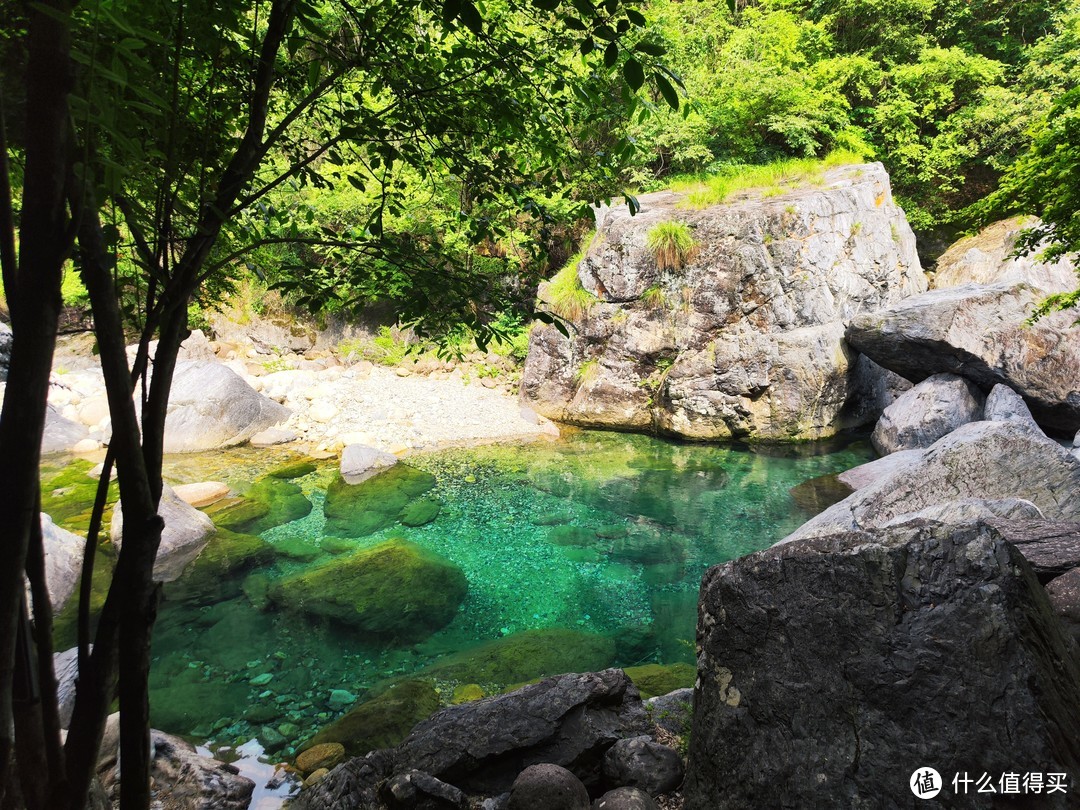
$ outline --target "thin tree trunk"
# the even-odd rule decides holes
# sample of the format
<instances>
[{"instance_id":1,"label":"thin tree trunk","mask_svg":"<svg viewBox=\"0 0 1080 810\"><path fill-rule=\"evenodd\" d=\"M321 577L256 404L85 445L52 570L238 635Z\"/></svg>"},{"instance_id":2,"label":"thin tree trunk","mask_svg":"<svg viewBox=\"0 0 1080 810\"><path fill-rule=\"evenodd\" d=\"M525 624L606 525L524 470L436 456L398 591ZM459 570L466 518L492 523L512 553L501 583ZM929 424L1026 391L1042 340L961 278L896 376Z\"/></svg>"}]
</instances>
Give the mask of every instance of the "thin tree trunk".
<instances>
[{"instance_id":1,"label":"thin tree trunk","mask_svg":"<svg viewBox=\"0 0 1080 810\"><path fill-rule=\"evenodd\" d=\"M61 303L60 288L63 263L69 249L68 220L65 205L65 183L68 160L69 24L72 5L64 0L45 0L42 10L31 10L28 35L27 94L25 123L26 157L22 199L19 265L11 308L13 343L0 427L0 512L5 518L0 544L4 564L0 568L0 775L10 773L9 764L16 742L13 738L13 680L20 605L23 599L23 577L32 526L40 520L37 512L38 474L50 372ZM48 761L21 763L47 773ZM17 756L34 759L33 751ZM5 256L5 271L11 260Z\"/></svg>"}]
</instances>

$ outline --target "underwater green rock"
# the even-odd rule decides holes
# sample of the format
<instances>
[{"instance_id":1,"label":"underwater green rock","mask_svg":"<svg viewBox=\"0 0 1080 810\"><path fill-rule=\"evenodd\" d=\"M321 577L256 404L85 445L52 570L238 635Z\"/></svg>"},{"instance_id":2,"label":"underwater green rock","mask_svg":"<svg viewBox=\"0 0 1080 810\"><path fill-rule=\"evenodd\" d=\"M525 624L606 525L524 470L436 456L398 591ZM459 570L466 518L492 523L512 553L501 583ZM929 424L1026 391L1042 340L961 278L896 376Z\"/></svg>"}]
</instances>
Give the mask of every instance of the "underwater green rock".
<instances>
[{"instance_id":1,"label":"underwater green rock","mask_svg":"<svg viewBox=\"0 0 1080 810\"><path fill-rule=\"evenodd\" d=\"M230 498L220 501L204 510L218 527L223 527L240 533L258 534L270 528L305 517L312 510L312 504L303 494L301 489L297 484L272 476L265 476L254 483L241 498Z\"/></svg>"},{"instance_id":2,"label":"underwater green rock","mask_svg":"<svg viewBox=\"0 0 1080 810\"><path fill-rule=\"evenodd\" d=\"M290 480L301 477L316 471L317 467L313 461L305 459L286 463L270 470L266 473L267 477L271 477L286 480Z\"/></svg>"},{"instance_id":3,"label":"underwater green rock","mask_svg":"<svg viewBox=\"0 0 1080 810\"><path fill-rule=\"evenodd\" d=\"M242 582L239 575L270 562L274 556L274 548L260 537L219 528L199 555L185 570L182 576L176 581L166 585L166 592L169 598L204 603L230 598L240 593Z\"/></svg>"},{"instance_id":4,"label":"underwater green rock","mask_svg":"<svg viewBox=\"0 0 1080 810\"><path fill-rule=\"evenodd\" d=\"M507 685L520 683L542 677L570 672L581 672L605 669L615 658L615 642L610 638L594 634L559 628L547 628L526 631L489 642L450 656L425 670L425 674L438 679L458 681L462 683Z\"/></svg>"},{"instance_id":5,"label":"underwater green rock","mask_svg":"<svg viewBox=\"0 0 1080 810\"><path fill-rule=\"evenodd\" d=\"M412 679L397 684L376 697L357 706L318 733L306 744L305 748L327 743L340 743L348 756L361 756L373 750L394 747L403 740L414 726L434 713L439 707L439 698L432 681L424 679Z\"/></svg>"},{"instance_id":6,"label":"underwater green rock","mask_svg":"<svg viewBox=\"0 0 1080 810\"><path fill-rule=\"evenodd\" d=\"M848 497L854 490L848 485L840 481L837 474L827 474L810 479L792 487L789 491L797 506L811 515L816 515L833 505Z\"/></svg>"},{"instance_id":7,"label":"underwater green rock","mask_svg":"<svg viewBox=\"0 0 1080 810\"><path fill-rule=\"evenodd\" d=\"M442 507L442 502L435 498L421 498L406 505L400 512L399 519L402 524L409 527L417 527L425 525L435 520L438 516Z\"/></svg>"},{"instance_id":8,"label":"underwater green rock","mask_svg":"<svg viewBox=\"0 0 1080 810\"><path fill-rule=\"evenodd\" d=\"M87 474L94 465L83 459L74 459L61 468L55 468L43 464L41 474L41 511L49 515L57 525L83 536L87 533L98 484L98 479ZM107 536L113 507L119 498L118 483L114 480L109 483L107 500L102 525L106 527Z\"/></svg>"},{"instance_id":9,"label":"underwater green rock","mask_svg":"<svg viewBox=\"0 0 1080 810\"><path fill-rule=\"evenodd\" d=\"M555 526L547 532L547 540L555 545L564 546L587 546L597 542L597 536L595 531L578 526Z\"/></svg>"},{"instance_id":10,"label":"underwater green rock","mask_svg":"<svg viewBox=\"0 0 1080 810\"><path fill-rule=\"evenodd\" d=\"M248 704L249 688L247 684L208 681L157 686L150 691L150 715L153 728L176 734L187 734L200 725L212 725L222 718L239 716Z\"/></svg>"},{"instance_id":11,"label":"underwater green rock","mask_svg":"<svg viewBox=\"0 0 1080 810\"><path fill-rule=\"evenodd\" d=\"M623 668L627 675L638 688L643 699L659 695L665 695L677 689L694 686L697 673L696 666L684 663L676 663L671 665L653 664Z\"/></svg>"},{"instance_id":12,"label":"underwater green rock","mask_svg":"<svg viewBox=\"0 0 1080 810\"><path fill-rule=\"evenodd\" d=\"M401 462L358 484L349 484L339 476L328 486L324 508L326 519L326 534L354 538L368 535L396 524L402 511L414 499L434 488L437 479L432 475Z\"/></svg>"},{"instance_id":13,"label":"underwater green rock","mask_svg":"<svg viewBox=\"0 0 1080 810\"><path fill-rule=\"evenodd\" d=\"M467 580L459 568L441 556L401 539L395 539L347 556L338 557L316 567L290 575L272 584L269 593L272 601L288 609L333 620L389 641L403 643L422 639L446 625L453 619L468 590Z\"/></svg>"}]
</instances>

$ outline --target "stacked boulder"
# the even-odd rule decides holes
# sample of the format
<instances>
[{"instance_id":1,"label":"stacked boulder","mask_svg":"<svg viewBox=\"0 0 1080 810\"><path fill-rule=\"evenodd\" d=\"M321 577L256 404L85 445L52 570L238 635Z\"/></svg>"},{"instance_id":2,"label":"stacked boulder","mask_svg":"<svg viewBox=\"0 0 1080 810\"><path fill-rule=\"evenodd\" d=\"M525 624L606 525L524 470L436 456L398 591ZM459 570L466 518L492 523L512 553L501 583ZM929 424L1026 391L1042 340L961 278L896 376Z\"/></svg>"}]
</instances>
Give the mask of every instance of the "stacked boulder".
<instances>
[{"instance_id":1,"label":"stacked boulder","mask_svg":"<svg viewBox=\"0 0 1080 810\"><path fill-rule=\"evenodd\" d=\"M452 810L478 806L491 810L589 810L590 806L611 810L656 809L653 797L676 790L683 780L683 762L678 752L654 739L659 730L651 725L636 687L622 670L610 669L592 673L563 675L502 695L449 707L417 725L400 745L348 760L314 780L292 805L298 810L343 810L353 808L400 810L420 808Z\"/></svg>"}]
</instances>

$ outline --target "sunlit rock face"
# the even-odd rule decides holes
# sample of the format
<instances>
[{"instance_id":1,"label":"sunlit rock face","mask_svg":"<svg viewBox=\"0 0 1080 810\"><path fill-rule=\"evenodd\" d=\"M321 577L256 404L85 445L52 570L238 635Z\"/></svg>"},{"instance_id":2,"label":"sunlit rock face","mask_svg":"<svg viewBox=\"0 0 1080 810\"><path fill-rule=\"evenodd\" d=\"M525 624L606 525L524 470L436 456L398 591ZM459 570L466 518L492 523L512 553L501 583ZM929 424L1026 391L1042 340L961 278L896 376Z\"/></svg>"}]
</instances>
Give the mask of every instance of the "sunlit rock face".
<instances>
[{"instance_id":1,"label":"sunlit rock face","mask_svg":"<svg viewBox=\"0 0 1080 810\"><path fill-rule=\"evenodd\" d=\"M645 430L698 439L743 438L772 441L819 438L874 419L904 385L849 349L844 340L844 324L856 315L881 308L927 289L911 230L902 211L893 202L887 174L879 163L830 169L815 180L771 190L745 192L724 203L703 208L689 207L687 195L669 192L642 195L640 213L632 217L625 208L604 209L598 216L598 233L577 269L578 280L597 300L570 323L568 338L552 325L534 330L522 382L522 400L549 418L580 425ZM654 226L672 222L686 224L694 245L672 268L648 242ZM550 302L554 291L542 284L540 297Z\"/></svg>"}]
</instances>

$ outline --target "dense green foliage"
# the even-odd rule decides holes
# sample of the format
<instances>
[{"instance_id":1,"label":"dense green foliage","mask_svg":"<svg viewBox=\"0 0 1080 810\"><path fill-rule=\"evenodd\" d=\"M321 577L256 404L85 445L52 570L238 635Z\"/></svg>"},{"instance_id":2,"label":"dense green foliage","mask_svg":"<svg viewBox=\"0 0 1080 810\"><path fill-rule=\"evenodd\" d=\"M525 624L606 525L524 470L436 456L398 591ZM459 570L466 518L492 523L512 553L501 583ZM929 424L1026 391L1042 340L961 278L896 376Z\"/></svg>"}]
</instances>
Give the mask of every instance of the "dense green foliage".
<instances>
[{"instance_id":1,"label":"dense green foliage","mask_svg":"<svg viewBox=\"0 0 1080 810\"><path fill-rule=\"evenodd\" d=\"M653 0L649 14L668 50L669 65L684 79L692 107L689 116L661 114L631 128L649 162L635 176L646 185L669 173L717 171L733 165L766 163L777 158L821 155L842 148L885 162L897 194L916 228L971 221L962 211L994 189L1000 175L1028 144L1028 128L1047 114L1055 99L1077 84L1079 10L1074 0L1011 4L987 0L904 0L900 3L877 0L768 0L743 4L734 15L724 4L694 1Z\"/></svg>"}]
</instances>

